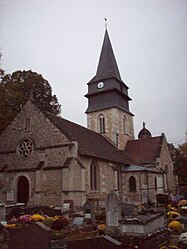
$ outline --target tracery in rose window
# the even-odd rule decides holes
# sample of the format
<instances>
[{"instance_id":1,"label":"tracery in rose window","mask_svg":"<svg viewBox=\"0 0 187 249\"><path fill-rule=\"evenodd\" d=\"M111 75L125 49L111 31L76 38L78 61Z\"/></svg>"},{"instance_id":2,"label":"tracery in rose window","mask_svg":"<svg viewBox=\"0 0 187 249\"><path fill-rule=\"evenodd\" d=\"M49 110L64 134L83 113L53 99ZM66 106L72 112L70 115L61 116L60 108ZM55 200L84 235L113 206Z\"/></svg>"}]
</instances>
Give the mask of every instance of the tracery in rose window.
<instances>
[{"instance_id":1,"label":"tracery in rose window","mask_svg":"<svg viewBox=\"0 0 187 249\"><path fill-rule=\"evenodd\" d=\"M17 149L17 151L18 155L22 158L28 158L32 153L34 149L34 147L33 142L29 139L25 139L21 141Z\"/></svg>"}]
</instances>

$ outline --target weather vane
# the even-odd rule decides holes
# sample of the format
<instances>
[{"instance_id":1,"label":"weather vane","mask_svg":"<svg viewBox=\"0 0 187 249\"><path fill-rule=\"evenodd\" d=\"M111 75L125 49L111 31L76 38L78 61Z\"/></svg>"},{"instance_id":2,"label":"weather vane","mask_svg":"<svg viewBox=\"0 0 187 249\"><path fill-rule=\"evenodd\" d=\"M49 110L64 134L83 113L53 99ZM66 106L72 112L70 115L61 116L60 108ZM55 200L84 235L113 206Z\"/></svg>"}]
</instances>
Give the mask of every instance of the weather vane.
<instances>
[{"instance_id":1,"label":"weather vane","mask_svg":"<svg viewBox=\"0 0 187 249\"><path fill-rule=\"evenodd\" d=\"M108 18L104 17L105 23L105 29L107 29L108 23L107 24L107 19Z\"/></svg>"}]
</instances>

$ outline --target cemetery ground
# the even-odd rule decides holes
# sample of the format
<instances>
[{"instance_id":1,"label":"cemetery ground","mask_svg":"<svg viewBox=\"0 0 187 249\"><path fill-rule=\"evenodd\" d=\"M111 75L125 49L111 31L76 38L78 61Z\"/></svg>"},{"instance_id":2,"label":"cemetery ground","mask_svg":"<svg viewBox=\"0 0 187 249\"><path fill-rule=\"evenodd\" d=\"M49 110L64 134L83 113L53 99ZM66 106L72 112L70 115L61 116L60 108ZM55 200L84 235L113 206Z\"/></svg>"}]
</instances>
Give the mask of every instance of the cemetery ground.
<instances>
[{"instance_id":1,"label":"cemetery ground","mask_svg":"<svg viewBox=\"0 0 187 249\"><path fill-rule=\"evenodd\" d=\"M178 249L187 249L187 200L183 198L181 200L154 206L141 205L135 206L132 204L119 202L117 196L113 193L109 194L105 205L98 205L99 202L87 201L82 208L73 207L73 201L69 201L61 207L52 207L42 206L29 208L19 204L9 205L0 204L0 249L53 249L57 248L62 249L130 249L134 248L145 249Z\"/></svg>"}]
</instances>

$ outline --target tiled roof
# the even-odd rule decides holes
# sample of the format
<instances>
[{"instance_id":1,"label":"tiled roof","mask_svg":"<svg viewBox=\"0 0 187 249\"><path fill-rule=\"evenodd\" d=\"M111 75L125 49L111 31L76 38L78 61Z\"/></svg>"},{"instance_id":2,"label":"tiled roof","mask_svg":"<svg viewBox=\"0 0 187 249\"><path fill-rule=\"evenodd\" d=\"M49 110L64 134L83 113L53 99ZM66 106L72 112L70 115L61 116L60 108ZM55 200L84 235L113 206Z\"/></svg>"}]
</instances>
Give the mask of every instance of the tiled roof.
<instances>
[{"instance_id":1,"label":"tiled roof","mask_svg":"<svg viewBox=\"0 0 187 249\"><path fill-rule=\"evenodd\" d=\"M143 139L134 140L128 141L126 149L126 151L135 164L143 164L156 162L156 157L157 159L160 155L160 152L163 139L163 136L159 136L157 137L150 137Z\"/></svg>"},{"instance_id":2,"label":"tiled roof","mask_svg":"<svg viewBox=\"0 0 187 249\"><path fill-rule=\"evenodd\" d=\"M78 152L83 155L99 158L105 160L119 163L124 164L129 163L129 159L125 151L121 151L116 149L116 147L111 144L108 140L101 135L82 126L65 119L47 112L42 111L48 119L71 141L75 140L78 141Z\"/></svg>"}]
</instances>

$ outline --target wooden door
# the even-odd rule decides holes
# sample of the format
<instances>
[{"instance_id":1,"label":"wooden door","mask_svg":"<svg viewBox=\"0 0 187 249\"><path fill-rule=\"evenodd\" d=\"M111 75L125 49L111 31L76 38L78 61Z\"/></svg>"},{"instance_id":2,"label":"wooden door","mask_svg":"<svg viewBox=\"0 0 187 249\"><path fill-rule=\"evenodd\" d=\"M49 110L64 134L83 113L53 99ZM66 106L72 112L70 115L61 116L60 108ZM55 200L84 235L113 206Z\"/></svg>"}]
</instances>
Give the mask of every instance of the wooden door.
<instances>
[{"instance_id":1,"label":"wooden door","mask_svg":"<svg viewBox=\"0 0 187 249\"><path fill-rule=\"evenodd\" d=\"M29 183L26 177L25 176L21 176L18 181L17 192L17 202L19 203L23 203L27 204L27 203L29 200Z\"/></svg>"}]
</instances>

